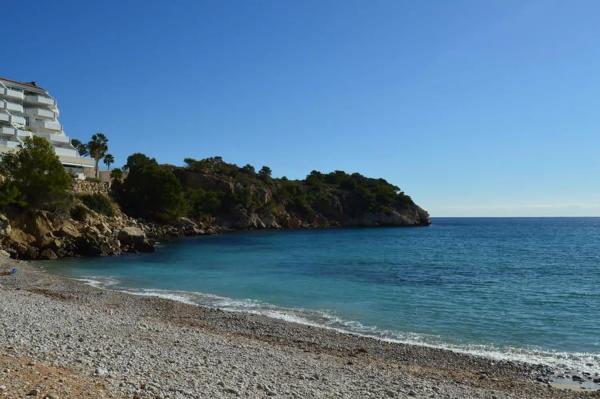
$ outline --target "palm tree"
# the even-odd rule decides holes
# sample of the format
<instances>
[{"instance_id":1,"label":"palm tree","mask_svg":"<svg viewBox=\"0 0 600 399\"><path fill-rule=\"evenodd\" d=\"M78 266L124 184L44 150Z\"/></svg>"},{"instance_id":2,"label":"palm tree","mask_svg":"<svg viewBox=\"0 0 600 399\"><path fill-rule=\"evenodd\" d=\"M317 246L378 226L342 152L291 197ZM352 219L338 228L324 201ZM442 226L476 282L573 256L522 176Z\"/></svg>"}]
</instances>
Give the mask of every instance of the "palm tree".
<instances>
[{"instance_id":1,"label":"palm tree","mask_svg":"<svg viewBox=\"0 0 600 399\"><path fill-rule=\"evenodd\" d=\"M111 154L106 154L104 157L103 162L107 167L109 171L110 169L110 165L114 163L114 158Z\"/></svg>"},{"instance_id":2,"label":"palm tree","mask_svg":"<svg viewBox=\"0 0 600 399\"><path fill-rule=\"evenodd\" d=\"M107 154L108 148L108 138L102 133L97 133L92 135L91 139L87 145L87 149L90 155L95 161L95 173L97 179L99 176L99 167L98 169L99 161Z\"/></svg>"}]
</instances>

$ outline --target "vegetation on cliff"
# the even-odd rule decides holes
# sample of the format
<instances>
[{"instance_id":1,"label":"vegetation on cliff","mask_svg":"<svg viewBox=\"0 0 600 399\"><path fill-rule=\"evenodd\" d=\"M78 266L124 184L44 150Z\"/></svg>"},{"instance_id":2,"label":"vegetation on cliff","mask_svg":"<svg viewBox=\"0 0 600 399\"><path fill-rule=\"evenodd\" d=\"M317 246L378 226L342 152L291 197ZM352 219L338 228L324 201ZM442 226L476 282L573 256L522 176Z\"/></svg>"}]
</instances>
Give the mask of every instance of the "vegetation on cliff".
<instances>
[{"instance_id":1,"label":"vegetation on cliff","mask_svg":"<svg viewBox=\"0 0 600 399\"><path fill-rule=\"evenodd\" d=\"M184 167L162 165L142 154L135 154L129 157L125 168L127 177L113 185L113 195L122 208L130 215L164 223L173 221L182 215L198 220L211 220L217 224L229 228L274 228L319 227L353 225L360 226L389 225L429 225L429 216L398 188L385 180L368 178L356 173L350 174L340 171L325 174L314 170L303 180L291 180L271 177L271 169L265 165L257 172L251 164L242 167L225 162L219 157L198 160L187 158Z\"/></svg>"},{"instance_id":2,"label":"vegetation on cliff","mask_svg":"<svg viewBox=\"0 0 600 399\"><path fill-rule=\"evenodd\" d=\"M265 165L257 171L251 164L240 167L216 157L201 160L185 159L185 166L160 165L156 160L139 153L131 155L123 169L117 168L111 171L112 185L110 193L98 191L102 184L96 179L76 184L64 169L49 143L44 138L32 137L18 151L4 154L0 159L0 253L19 258L33 259L83 255L111 255L126 252L152 250L155 240L173 236L207 234L225 230L279 228L303 228L345 226L413 226L429 224L429 215L397 187L382 179L367 178L357 173L351 174L340 171L330 173L312 172L303 180L272 177L271 169ZM86 185L93 189L81 192ZM104 160L107 148L102 148Z\"/></svg>"}]
</instances>

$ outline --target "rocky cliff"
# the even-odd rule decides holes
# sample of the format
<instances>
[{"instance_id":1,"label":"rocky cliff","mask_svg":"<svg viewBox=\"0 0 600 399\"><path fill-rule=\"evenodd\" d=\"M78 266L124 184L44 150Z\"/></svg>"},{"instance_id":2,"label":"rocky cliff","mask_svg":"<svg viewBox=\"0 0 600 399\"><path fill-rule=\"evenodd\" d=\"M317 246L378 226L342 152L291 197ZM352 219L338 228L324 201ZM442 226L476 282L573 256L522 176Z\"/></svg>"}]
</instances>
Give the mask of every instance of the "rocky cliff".
<instances>
[{"instance_id":1,"label":"rocky cliff","mask_svg":"<svg viewBox=\"0 0 600 399\"><path fill-rule=\"evenodd\" d=\"M156 243L160 240L187 235L213 234L217 231L212 227L197 223L182 217L178 222L171 225L158 225L137 220L118 212L113 216L107 216L90 210L88 215L82 220L77 220L67 216L45 211L28 211L10 218L0 214L0 255L21 259L53 259L78 256L107 256L135 252L152 252Z\"/></svg>"},{"instance_id":2,"label":"rocky cliff","mask_svg":"<svg viewBox=\"0 0 600 399\"><path fill-rule=\"evenodd\" d=\"M241 167L226 163L217 157L198 161L188 159L185 167L161 165L142 155L136 155L128 168L129 174L125 180L113 181L110 192L107 185L96 187L93 182L78 183L70 194L73 200L61 213L13 206L5 207L0 217L0 254L22 259L51 259L76 256L104 256L143 251L152 251L157 241L181 236L198 235L237 230L394 226L425 226L431 223L429 214L397 187L382 179L368 178L356 173L348 174L340 171L324 174L314 171L302 180L289 180L285 178L272 178L266 166L258 173L250 166Z\"/></svg>"},{"instance_id":3,"label":"rocky cliff","mask_svg":"<svg viewBox=\"0 0 600 399\"><path fill-rule=\"evenodd\" d=\"M226 163L219 158L211 158L200 161L186 160L188 167L171 167L189 199L189 212L197 218L208 217L219 227L235 229L292 228L309 228L351 226L371 227L378 226L425 226L431 223L429 214L398 188L383 179L371 179L356 173L350 174L340 171L324 174L314 171L303 180L289 180L285 178L273 178L264 173L256 173L251 166L240 167Z\"/></svg>"}]
</instances>

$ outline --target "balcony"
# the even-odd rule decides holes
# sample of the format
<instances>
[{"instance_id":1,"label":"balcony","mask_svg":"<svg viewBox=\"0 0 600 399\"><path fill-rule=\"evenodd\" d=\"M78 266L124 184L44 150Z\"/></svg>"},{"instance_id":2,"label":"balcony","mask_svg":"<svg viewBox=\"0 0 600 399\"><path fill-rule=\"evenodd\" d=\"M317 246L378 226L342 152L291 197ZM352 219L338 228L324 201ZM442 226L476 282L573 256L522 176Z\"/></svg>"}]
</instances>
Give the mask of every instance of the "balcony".
<instances>
[{"instance_id":1,"label":"balcony","mask_svg":"<svg viewBox=\"0 0 600 399\"><path fill-rule=\"evenodd\" d=\"M21 144L17 141L13 140L7 140L0 138L0 152L3 152L3 150L10 149L8 150L16 149L20 148Z\"/></svg>"},{"instance_id":2,"label":"balcony","mask_svg":"<svg viewBox=\"0 0 600 399\"><path fill-rule=\"evenodd\" d=\"M21 91L8 88L0 87L0 97L6 98L7 99L23 101L25 96L23 91Z\"/></svg>"},{"instance_id":3,"label":"balcony","mask_svg":"<svg viewBox=\"0 0 600 399\"><path fill-rule=\"evenodd\" d=\"M17 137L21 139L30 138L33 136L32 132L23 130L17 129Z\"/></svg>"},{"instance_id":4,"label":"balcony","mask_svg":"<svg viewBox=\"0 0 600 399\"><path fill-rule=\"evenodd\" d=\"M2 126L4 127L0 127L0 135L6 136L7 135L14 136L16 133L17 129L10 127Z\"/></svg>"},{"instance_id":5,"label":"balcony","mask_svg":"<svg viewBox=\"0 0 600 399\"><path fill-rule=\"evenodd\" d=\"M34 130L38 129L42 129L54 131L62 131L62 128L59 122L55 121L41 120L30 119L30 121L29 126L33 128Z\"/></svg>"},{"instance_id":6,"label":"balcony","mask_svg":"<svg viewBox=\"0 0 600 399\"><path fill-rule=\"evenodd\" d=\"M69 148L58 147L54 147L54 152L55 150L56 155L60 156L73 157L79 157L78 153L75 149Z\"/></svg>"},{"instance_id":7,"label":"balcony","mask_svg":"<svg viewBox=\"0 0 600 399\"><path fill-rule=\"evenodd\" d=\"M40 95L25 95L24 101L28 104L47 106L54 106L55 104L55 100L49 97L44 96Z\"/></svg>"},{"instance_id":8,"label":"balcony","mask_svg":"<svg viewBox=\"0 0 600 399\"><path fill-rule=\"evenodd\" d=\"M8 123L10 120L10 115L6 112L2 110L0 110L0 122L4 122Z\"/></svg>"},{"instance_id":9,"label":"balcony","mask_svg":"<svg viewBox=\"0 0 600 399\"><path fill-rule=\"evenodd\" d=\"M21 113L21 115L24 111L24 109L22 105L4 100L0 100L0 110L4 109L5 110L10 112Z\"/></svg>"},{"instance_id":10,"label":"balcony","mask_svg":"<svg viewBox=\"0 0 600 399\"><path fill-rule=\"evenodd\" d=\"M64 134L41 133L37 134L37 135L45 138L54 144L54 143L58 143L64 145L66 145L65 144L70 147L70 141L68 137Z\"/></svg>"},{"instance_id":11,"label":"balcony","mask_svg":"<svg viewBox=\"0 0 600 399\"><path fill-rule=\"evenodd\" d=\"M26 124L26 120L25 118L21 116L11 115L11 119L10 122L17 127L24 127Z\"/></svg>"},{"instance_id":12,"label":"balcony","mask_svg":"<svg viewBox=\"0 0 600 399\"><path fill-rule=\"evenodd\" d=\"M54 112L50 110L41 108L25 108L25 114L29 116L47 119L51 119L54 120L56 116Z\"/></svg>"}]
</instances>

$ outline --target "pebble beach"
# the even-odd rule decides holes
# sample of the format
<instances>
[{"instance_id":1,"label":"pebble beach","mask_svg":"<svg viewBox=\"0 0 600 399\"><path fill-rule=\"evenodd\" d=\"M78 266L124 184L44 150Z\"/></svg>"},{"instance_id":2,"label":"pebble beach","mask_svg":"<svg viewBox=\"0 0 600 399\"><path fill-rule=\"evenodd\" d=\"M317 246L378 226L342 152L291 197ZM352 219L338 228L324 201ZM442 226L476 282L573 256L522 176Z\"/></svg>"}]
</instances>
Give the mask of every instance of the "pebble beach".
<instances>
[{"instance_id":1,"label":"pebble beach","mask_svg":"<svg viewBox=\"0 0 600 399\"><path fill-rule=\"evenodd\" d=\"M0 262L0 270L18 269L17 274L0 277L0 398L269 398L600 398L600 392L582 389L570 385L560 388L550 384L552 371L546 367L506 361L499 361L432 348L386 342L250 314L228 312L152 297L145 297L91 287L80 282L51 274L27 263L5 259Z\"/></svg>"}]
</instances>

